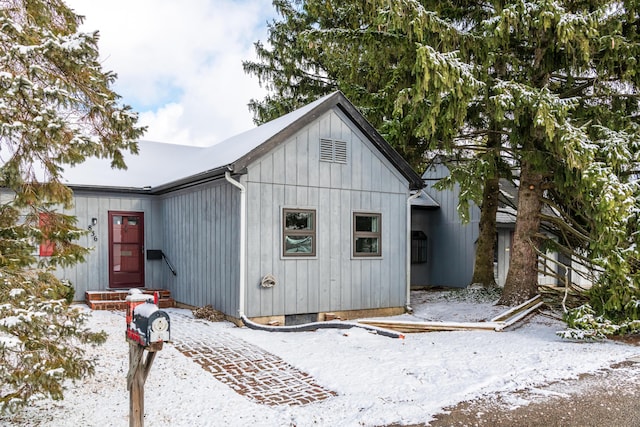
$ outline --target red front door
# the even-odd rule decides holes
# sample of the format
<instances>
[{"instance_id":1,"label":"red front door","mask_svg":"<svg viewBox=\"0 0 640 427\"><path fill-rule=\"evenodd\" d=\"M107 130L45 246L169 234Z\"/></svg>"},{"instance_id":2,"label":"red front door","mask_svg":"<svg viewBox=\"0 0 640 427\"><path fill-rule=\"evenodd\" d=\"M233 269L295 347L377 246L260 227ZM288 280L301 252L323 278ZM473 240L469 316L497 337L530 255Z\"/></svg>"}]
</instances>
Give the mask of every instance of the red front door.
<instances>
[{"instance_id":1,"label":"red front door","mask_svg":"<svg viewBox=\"0 0 640 427\"><path fill-rule=\"evenodd\" d=\"M109 211L109 288L123 288L144 287L144 276L144 214L140 212L121 212Z\"/></svg>"}]
</instances>

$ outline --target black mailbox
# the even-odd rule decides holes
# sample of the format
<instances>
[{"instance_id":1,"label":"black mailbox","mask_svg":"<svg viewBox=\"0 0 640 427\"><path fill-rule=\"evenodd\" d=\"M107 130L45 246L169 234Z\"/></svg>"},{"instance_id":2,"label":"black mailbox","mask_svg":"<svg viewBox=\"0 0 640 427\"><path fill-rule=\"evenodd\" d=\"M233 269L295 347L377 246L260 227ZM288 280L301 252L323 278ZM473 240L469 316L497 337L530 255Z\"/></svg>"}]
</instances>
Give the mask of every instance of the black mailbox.
<instances>
[{"instance_id":1,"label":"black mailbox","mask_svg":"<svg viewBox=\"0 0 640 427\"><path fill-rule=\"evenodd\" d=\"M162 260L163 258L163 254L162 250L150 249L149 248L146 252L146 256L147 260Z\"/></svg>"},{"instance_id":2,"label":"black mailbox","mask_svg":"<svg viewBox=\"0 0 640 427\"><path fill-rule=\"evenodd\" d=\"M158 342L168 342L170 339L170 319L167 313L158 309L157 305L149 301L135 306L132 311L132 318L130 322L127 326L127 337L145 347Z\"/></svg>"}]
</instances>

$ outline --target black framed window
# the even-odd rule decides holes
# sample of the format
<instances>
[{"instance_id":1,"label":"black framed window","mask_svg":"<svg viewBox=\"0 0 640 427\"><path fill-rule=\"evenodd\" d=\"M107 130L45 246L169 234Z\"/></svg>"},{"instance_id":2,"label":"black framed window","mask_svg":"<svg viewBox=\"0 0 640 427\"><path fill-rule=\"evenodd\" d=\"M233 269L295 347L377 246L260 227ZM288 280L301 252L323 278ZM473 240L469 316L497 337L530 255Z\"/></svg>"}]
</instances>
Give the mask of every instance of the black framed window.
<instances>
[{"instance_id":1,"label":"black framed window","mask_svg":"<svg viewBox=\"0 0 640 427\"><path fill-rule=\"evenodd\" d=\"M316 255L316 211L311 209L288 209L283 209L283 257L312 257Z\"/></svg>"},{"instance_id":2,"label":"black framed window","mask_svg":"<svg viewBox=\"0 0 640 427\"><path fill-rule=\"evenodd\" d=\"M428 239L426 235L423 231L417 230L412 230L411 233L411 263L415 264L418 263L427 263L428 247Z\"/></svg>"},{"instance_id":3,"label":"black framed window","mask_svg":"<svg viewBox=\"0 0 640 427\"><path fill-rule=\"evenodd\" d=\"M381 250L381 214L375 213L354 213L353 218L353 257L380 257L382 253Z\"/></svg>"}]
</instances>

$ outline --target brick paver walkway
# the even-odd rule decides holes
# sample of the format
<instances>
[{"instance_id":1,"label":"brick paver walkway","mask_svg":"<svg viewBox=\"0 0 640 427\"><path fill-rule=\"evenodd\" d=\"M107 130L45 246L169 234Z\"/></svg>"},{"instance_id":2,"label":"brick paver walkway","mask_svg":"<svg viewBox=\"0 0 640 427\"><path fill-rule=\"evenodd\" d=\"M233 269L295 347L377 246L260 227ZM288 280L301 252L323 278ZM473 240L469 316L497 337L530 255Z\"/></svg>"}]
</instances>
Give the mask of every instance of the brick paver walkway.
<instances>
[{"instance_id":1,"label":"brick paver walkway","mask_svg":"<svg viewBox=\"0 0 640 427\"><path fill-rule=\"evenodd\" d=\"M299 370L278 357L256 346L222 331L213 332L207 321L196 319L181 313L171 312L171 337L175 348L199 364L216 378L240 394L258 403L268 405L303 405L323 400L336 395L336 393L321 386L308 374Z\"/></svg>"}]
</instances>

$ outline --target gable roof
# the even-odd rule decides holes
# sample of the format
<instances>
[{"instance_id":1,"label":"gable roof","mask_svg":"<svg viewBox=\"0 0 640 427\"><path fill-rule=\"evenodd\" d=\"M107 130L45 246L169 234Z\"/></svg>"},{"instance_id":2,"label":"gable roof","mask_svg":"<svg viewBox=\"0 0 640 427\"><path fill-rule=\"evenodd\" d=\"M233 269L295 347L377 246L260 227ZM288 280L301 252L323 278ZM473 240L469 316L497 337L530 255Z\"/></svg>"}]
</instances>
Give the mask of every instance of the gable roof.
<instances>
[{"instance_id":1,"label":"gable roof","mask_svg":"<svg viewBox=\"0 0 640 427\"><path fill-rule=\"evenodd\" d=\"M422 189L423 190L419 190L417 197L411 200L410 204L414 207L427 208L434 208L436 209L440 207L440 204Z\"/></svg>"},{"instance_id":2,"label":"gable roof","mask_svg":"<svg viewBox=\"0 0 640 427\"><path fill-rule=\"evenodd\" d=\"M333 108L339 108L370 140L373 144L409 182L411 189L418 189L423 187L422 179L417 175L406 161L397 153L347 99L342 93L338 91L323 97L301 108L272 121L208 147L199 147L143 141L138 142L140 155L124 153L127 170L111 169L109 160L105 159L90 158L83 163L66 169L63 174L65 183L74 188L96 189L100 188L121 191L142 191L158 194L218 178L228 171L238 174L243 172L250 163L271 150L323 114Z\"/></svg>"}]
</instances>

